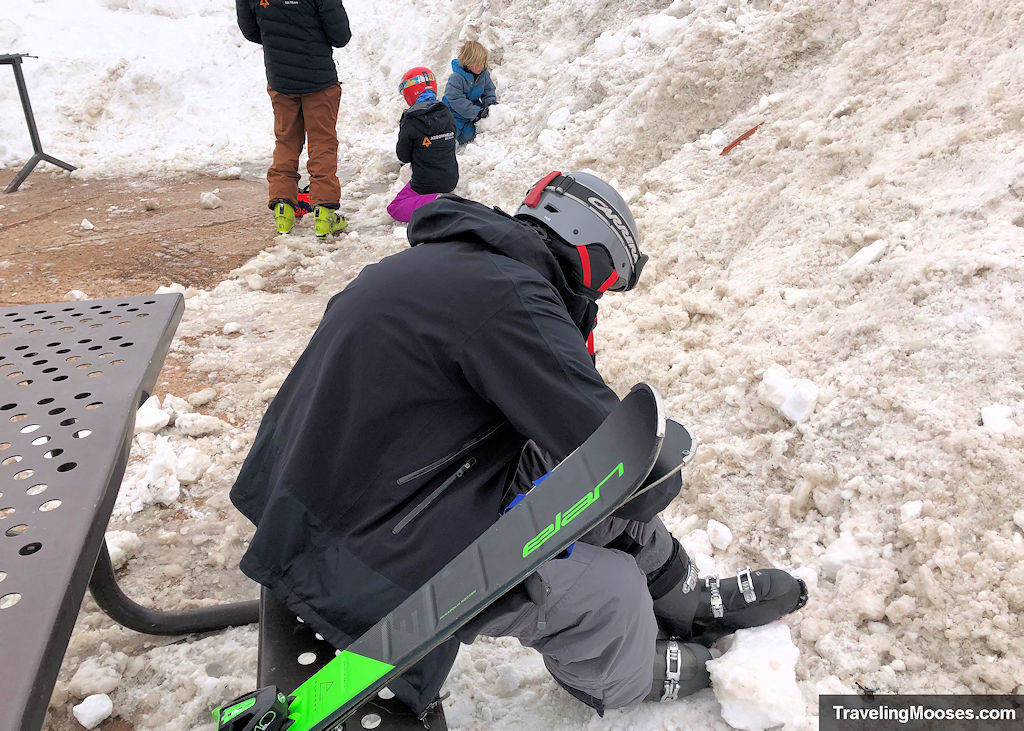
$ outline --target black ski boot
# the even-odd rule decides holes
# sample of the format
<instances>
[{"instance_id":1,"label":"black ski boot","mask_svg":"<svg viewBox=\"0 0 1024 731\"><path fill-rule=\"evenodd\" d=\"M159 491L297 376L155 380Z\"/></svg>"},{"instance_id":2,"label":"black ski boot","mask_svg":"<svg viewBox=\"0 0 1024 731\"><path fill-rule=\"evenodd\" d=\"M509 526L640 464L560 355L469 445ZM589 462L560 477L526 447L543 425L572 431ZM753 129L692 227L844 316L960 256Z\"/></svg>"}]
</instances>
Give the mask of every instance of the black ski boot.
<instances>
[{"instance_id":1,"label":"black ski boot","mask_svg":"<svg viewBox=\"0 0 1024 731\"><path fill-rule=\"evenodd\" d=\"M711 685L710 676L705 663L712 658L710 651L703 645L683 642L674 637L656 640L654 664L654 678L651 693L646 697L646 701L660 702L673 700L690 695Z\"/></svg>"},{"instance_id":2,"label":"black ski boot","mask_svg":"<svg viewBox=\"0 0 1024 731\"><path fill-rule=\"evenodd\" d=\"M649 586L654 603L654 611L660 623L681 639L710 646L720 638L737 630L766 624L798 610L806 604L808 597L807 588L803 581L782 570L769 568L752 571L748 568L733 577L720 580L714 576L698 580L696 567L680 546L662 569L649 578Z\"/></svg>"}]
</instances>

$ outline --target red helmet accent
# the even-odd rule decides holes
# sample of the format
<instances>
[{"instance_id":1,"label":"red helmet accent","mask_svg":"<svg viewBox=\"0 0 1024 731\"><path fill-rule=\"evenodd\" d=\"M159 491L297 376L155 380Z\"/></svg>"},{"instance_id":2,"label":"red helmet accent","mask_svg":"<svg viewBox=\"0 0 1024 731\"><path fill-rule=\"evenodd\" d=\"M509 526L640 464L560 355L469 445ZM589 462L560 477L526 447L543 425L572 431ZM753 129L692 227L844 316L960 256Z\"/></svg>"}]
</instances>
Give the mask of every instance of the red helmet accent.
<instances>
[{"instance_id":1,"label":"red helmet accent","mask_svg":"<svg viewBox=\"0 0 1024 731\"><path fill-rule=\"evenodd\" d=\"M531 208L536 208L545 189L550 182L557 177L561 176L561 172L557 171L553 171L542 178L533 188L526 197L523 204Z\"/></svg>"},{"instance_id":2,"label":"red helmet accent","mask_svg":"<svg viewBox=\"0 0 1024 731\"><path fill-rule=\"evenodd\" d=\"M582 284L587 287L591 287L591 266L589 254L586 246L576 246L581 262L581 268Z\"/></svg>"},{"instance_id":3,"label":"red helmet accent","mask_svg":"<svg viewBox=\"0 0 1024 731\"><path fill-rule=\"evenodd\" d=\"M432 71L426 67L415 67L405 73L399 86L399 90L403 95L406 102L409 106L415 105L416 100L422 92L429 89L437 93L437 87L436 78Z\"/></svg>"}]
</instances>

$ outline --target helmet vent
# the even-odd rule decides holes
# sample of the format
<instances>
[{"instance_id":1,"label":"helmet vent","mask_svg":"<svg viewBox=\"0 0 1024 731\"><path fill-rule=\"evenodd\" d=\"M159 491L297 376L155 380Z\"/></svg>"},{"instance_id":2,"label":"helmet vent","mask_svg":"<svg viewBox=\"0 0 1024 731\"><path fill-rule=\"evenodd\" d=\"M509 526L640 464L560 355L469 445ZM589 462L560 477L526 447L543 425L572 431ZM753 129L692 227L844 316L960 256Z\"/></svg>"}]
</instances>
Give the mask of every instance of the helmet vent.
<instances>
[{"instance_id":1,"label":"helmet vent","mask_svg":"<svg viewBox=\"0 0 1024 731\"><path fill-rule=\"evenodd\" d=\"M554 213L559 213L558 209L549 203L548 203L543 207L548 211Z\"/></svg>"}]
</instances>

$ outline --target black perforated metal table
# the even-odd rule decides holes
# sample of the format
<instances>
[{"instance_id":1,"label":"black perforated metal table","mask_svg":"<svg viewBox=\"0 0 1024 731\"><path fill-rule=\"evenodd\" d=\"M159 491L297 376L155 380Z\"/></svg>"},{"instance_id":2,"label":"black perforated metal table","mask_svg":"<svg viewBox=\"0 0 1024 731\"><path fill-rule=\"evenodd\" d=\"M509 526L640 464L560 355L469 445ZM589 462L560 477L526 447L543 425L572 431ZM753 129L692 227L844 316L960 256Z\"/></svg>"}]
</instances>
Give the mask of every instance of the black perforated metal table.
<instances>
[{"instance_id":1,"label":"black perforated metal table","mask_svg":"<svg viewBox=\"0 0 1024 731\"><path fill-rule=\"evenodd\" d=\"M0 731L32 731L40 728L87 584L103 609L126 627L153 634L181 634L255 622L258 618L257 600L185 611L164 612L139 606L118 589L103 538L129 456L136 409L151 393L184 308L181 295L167 294L0 308L0 649Z\"/></svg>"}]
</instances>

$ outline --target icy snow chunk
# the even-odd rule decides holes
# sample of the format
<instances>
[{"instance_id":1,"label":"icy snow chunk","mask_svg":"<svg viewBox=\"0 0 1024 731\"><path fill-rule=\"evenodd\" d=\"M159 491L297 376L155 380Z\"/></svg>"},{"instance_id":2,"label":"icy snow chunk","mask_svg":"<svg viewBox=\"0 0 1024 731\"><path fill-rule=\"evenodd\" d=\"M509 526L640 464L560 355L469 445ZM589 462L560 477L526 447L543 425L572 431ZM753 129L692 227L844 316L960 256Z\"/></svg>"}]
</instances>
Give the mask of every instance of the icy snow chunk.
<instances>
[{"instance_id":1,"label":"icy snow chunk","mask_svg":"<svg viewBox=\"0 0 1024 731\"><path fill-rule=\"evenodd\" d=\"M194 413L181 415L176 421L176 427L188 436L196 437L218 432L226 428L228 424L216 417L212 416Z\"/></svg>"},{"instance_id":2,"label":"icy snow chunk","mask_svg":"<svg viewBox=\"0 0 1024 731\"><path fill-rule=\"evenodd\" d=\"M223 180L236 180L240 178L242 172L240 166L231 166L218 172L217 177Z\"/></svg>"},{"instance_id":3,"label":"icy snow chunk","mask_svg":"<svg viewBox=\"0 0 1024 731\"><path fill-rule=\"evenodd\" d=\"M260 274L250 274L246 279L246 284L252 291L259 291L265 289L265 280Z\"/></svg>"},{"instance_id":4,"label":"icy snow chunk","mask_svg":"<svg viewBox=\"0 0 1024 731\"><path fill-rule=\"evenodd\" d=\"M820 560L823 575L829 578L834 578L841 567L848 565L864 567L872 556L871 551L867 548L860 546L854 538L842 532L840 537L831 543L826 549Z\"/></svg>"},{"instance_id":5,"label":"icy snow chunk","mask_svg":"<svg viewBox=\"0 0 1024 731\"><path fill-rule=\"evenodd\" d=\"M185 413L190 413L192 409L191 405L184 399L168 394L165 398L162 406L163 410L169 413L171 417L170 423L173 424L178 416Z\"/></svg>"},{"instance_id":6,"label":"icy snow chunk","mask_svg":"<svg viewBox=\"0 0 1024 731\"><path fill-rule=\"evenodd\" d=\"M202 208L209 209L215 209L220 207L223 205L223 201L215 194L211 192L203 192L200 196L200 204Z\"/></svg>"},{"instance_id":7,"label":"icy snow chunk","mask_svg":"<svg viewBox=\"0 0 1024 731\"><path fill-rule=\"evenodd\" d=\"M724 550L730 545L733 539L732 531L724 524L718 521L712 519L708 521L707 528L708 537L711 543L715 548Z\"/></svg>"},{"instance_id":8,"label":"icy snow chunk","mask_svg":"<svg viewBox=\"0 0 1024 731\"><path fill-rule=\"evenodd\" d=\"M177 466L177 476L182 484L192 484L198 481L210 466L212 462L211 458L194 447L188 447L178 455Z\"/></svg>"},{"instance_id":9,"label":"icy snow chunk","mask_svg":"<svg viewBox=\"0 0 1024 731\"><path fill-rule=\"evenodd\" d=\"M594 46L598 57L608 58L621 56L623 53L623 39L621 35L615 34L605 30L595 41Z\"/></svg>"},{"instance_id":10,"label":"icy snow chunk","mask_svg":"<svg viewBox=\"0 0 1024 731\"><path fill-rule=\"evenodd\" d=\"M798 423L806 419L814 409L818 395L818 390L814 383L807 379L791 378L785 367L775 364L765 370L757 390L758 397L764 404L776 408L792 422Z\"/></svg>"},{"instance_id":11,"label":"icy snow chunk","mask_svg":"<svg viewBox=\"0 0 1024 731\"><path fill-rule=\"evenodd\" d=\"M545 150L549 152L553 152L557 149L562 136L555 132L549 129L544 129L538 134L537 139L538 144Z\"/></svg>"},{"instance_id":12,"label":"icy snow chunk","mask_svg":"<svg viewBox=\"0 0 1024 731\"><path fill-rule=\"evenodd\" d=\"M83 301L89 299L89 296L85 293L79 290L69 290L64 296L64 301Z\"/></svg>"},{"instance_id":13,"label":"icy snow chunk","mask_svg":"<svg viewBox=\"0 0 1024 731\"><path fill-rule=\"evenodd\" d=\"M86 729L93 729L112 714L113 704L110 698L105 694L95 694L87 697L80 704L73 706L73 714L78 722Z\"/></svg>"},{"instance_id":14,"label":"icy snow chunk","mask_svg":"<svg viewBox=\"0 0 1024 731\"><path fill-rule=\"evenodd\" d=\"M805 717L804 702L796 681L795 667L800 653L792 640L789 627L778 621L764 626L736 631L729 649L719 658L708 661L707 665L712 681L712 689L721 706L723 720L736 729L763 729L780 726Z\"/></svg>"},{"instance_id":15,"label":"icy snow chunk","mask_svg":"<svg viewBox=\"0 0 1024 731\"><path fill-rule=\"evenodd\" d=\"M68 691L71 695L84 698L90 695L110 693L119 686L121 674L117 668L110 664L108 656L108 662L105 664L94 658L88 658L82 662L68 683Z\"/></svg>"},{"instance_id":16,"label":"icy snow chunk","mask_svg":"<svg viewBox=\"0 0 1024 731\"><path fill-rule=\"evenodd\" d=\"M174 503L180 495L180 483L177 477L177 458L169 443L169 438L157 436L152 459L143 478L143 483L148 487L153 500L157 503L167 505Z\"/></svg>"},{"instance_id":17,"label":"icy snow chunk","mask_svg":"<svg viewBox=\"0 0 1024 731\"><path fill-rule=\"evenodd\" d=\"M491 131L497 128L514 124L516 116L514 110L504 103L491 106L488 116L478 121L476 125L478 130L484 132Z\"/></svg>"},{"instance_id":18,"label":"icy snow chunk","mask_svg":"<svg viewBox=\"0 0 1024 731\"><path fill-rule=\"evenodd\" d=\"M794 569L790 573L795 577L804 581L806 585L808 593L812 593L817 589L818 581L818 575L812 568L805 566Z\"/></svg>"},{"instance_id":19,"label":"icy snow chunk","mask_svg":"<svg viewBox=\"0 0 1024 731\"><path fill-rule=\"evenodd\" d=\"M186 399L189 404L194 407L198 407L210 402L217 396L217 390L211 387L209 387L190 394Z\"/></svg>"},{"instance_id":20,"label":"icy snow chunk","mask_svg":"<svg viewBox=\"0 0 1024 731\"><path fill-rule=\"evenodd\" d=\"M235 334L241 332L242 328L241 324L236 322L229 322L224 325L222 329L222 333L226 335Z\"/></svg>"},{"instance_id":21,"label":"icy snow chunk","mask_svg":"<svg viewBox=\"0 0 1024 731\"><path fill-rule=\"evenodd\" d=\"M985 429L994 433L1004 433L1013 428L1015 424L1011 417L1013 412L1009 406L994 404L981 408L981 414L982 422Z\"/></svg>"},{"instance_id":22,"label":"icy snow chunk","mask_svg":"<svg viewBox=\"0 0 1024 731\"><path fill-rule=\"evenodd\" d=\"M137 434L144 432L151 433L155 433L169 424L171 415L160 407L160 403L158 397L152 396L137 410L135 420L134 433Z\"/></svg>"},{"instance_id":23,"label":"icy snow chunk","mask_svg":"<svg viewBox=\"0 0 1024 731\"><path fill-rule=\"evenodd\" d=\"M900 509L901 519L901 523L907 522L915 519L921 516L923 505L923 501L919 500L912 500L903 504Z\"/></svg>"},{"instance_id":24,"label":"icy snow chunk","mask_svg":"<svg viewBox=\"0 0 1024 731\"><path fill-rule=\"evenodd\" d=\"M712 147L719 147L726 143L726 134L720 129L716 129L710 134L709 141Z\"/></svg>"},{"instance_id":25,"label":"icy snow chunk","mask_svg":"<svg viewBox=\"0 0 1024 731\"><path fill-rule=\"evenodd\" d=\"M689 555L697 553L713 554L712 544L707 531L698 529L687 534L679 541L683 546Z\"/></svg>"},{"instance_id":26,"label":"icy snow chunk","mask_svg":"<svg viewBox=\"0 0 1024 731\"><path fill-rule=\"evenodd\" d=\"M129 531L117 530L105 532L105 539L113 569L119 569L126 563L129 558L135 555L142 545L142 539L136 534Z\"/></svg>"},{"instance_id":27,"label":"icy snow chunk","mask_svg":"<svg viewBox=\"0 0 1024 731\"><path fill-rule=\"evenodd\" d=\"M566 107L560 107L550 114L547 121L547 126L549 129L556 130L565 126L571 115L570 110Z\"/></svg>"},{"instance_id":28,"label":"icy snow chunk","mask_svg":"<svg viewBox=\"0 0 1024 731\"><path fill-rule=\"evenodd\" d=\"M887 241L883 239L879 239L873 243L860 249L844 263L840 266L840 270L856 273L860 273L868 266L881 258L887 246Z\"/></svg>"},{"instance_id":29,"label":"icy snow chunk","mask_svg":"<svg viewBox=\"0 0 1024 731\"><path fill-rule=\"evenodd\" d=\"M1016 526L1024 532L1024 509L1014 511L1013 520Z\"/></svg>"},{"instance_id":30,"label":"icy snow chunk","mask_svg":"<svg viewBox=\"0 0 1024 731\"><path fill-rule=\"evenodd\" d=\"M161 286L156 290L155 294L178 293L185 295L187 290L184 286L178 283L173 283L167 286Z\"/></svg>"},{"instance_id":31,"label":"icy snow chunk","mask_svg":"<svg viewBox=\"0 0 1024 731\"><path fill-rule=\"evenodd\" d=\"M80 225L82 229L89 230L93 230L96 226L87 219L83 219Z\"/></svg>"}]
</instances>

